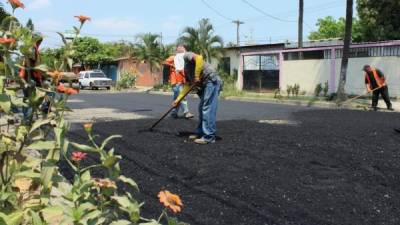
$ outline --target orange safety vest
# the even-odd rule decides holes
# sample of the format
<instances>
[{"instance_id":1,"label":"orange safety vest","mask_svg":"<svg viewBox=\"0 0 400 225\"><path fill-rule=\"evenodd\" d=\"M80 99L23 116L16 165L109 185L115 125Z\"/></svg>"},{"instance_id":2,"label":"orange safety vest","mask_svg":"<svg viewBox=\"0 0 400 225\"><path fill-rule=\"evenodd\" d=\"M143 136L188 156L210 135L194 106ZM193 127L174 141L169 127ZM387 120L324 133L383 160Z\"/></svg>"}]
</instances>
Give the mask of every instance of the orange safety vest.
<instances>
[{"instance_id":1,"label":"orange safety vest","mask_svg":"<svg viewBox=\"0 0 400 225\"><path fill-rule=\"evenodd\" d=\"M174 85L179 83L184 84L185 82L185 77L183 73L180 73L176 72L174 65L174 56L170 56L165 62L164 64L170 67L170 74L169 78L171 85Z\"/></svg>"},{"instance_id":2,"label":"orange safety vest","mask_svg":"<svg viewBox=\"0 0 400 225\"><path fill-rule=\"evenodd\" d=\"M380 87L384 86L385 82L385 77L380 78L375 68L371 68L373 73L374 78L378 86L379 87ZM372 89L371 85L371 81L369 77L368 73L365 73L365 77L368 82L368 84L370 87L370 89Z\"/></svg>"}]
</instances>

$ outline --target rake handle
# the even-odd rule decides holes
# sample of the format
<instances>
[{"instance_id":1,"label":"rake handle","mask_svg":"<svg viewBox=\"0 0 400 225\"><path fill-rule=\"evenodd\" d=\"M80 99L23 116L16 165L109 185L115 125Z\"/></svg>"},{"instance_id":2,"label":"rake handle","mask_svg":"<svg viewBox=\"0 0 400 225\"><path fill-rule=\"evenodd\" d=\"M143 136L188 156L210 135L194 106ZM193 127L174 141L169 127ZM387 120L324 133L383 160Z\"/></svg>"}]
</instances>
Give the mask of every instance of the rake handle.
<instances>
[{"instance_id":1,"label":"rake handle","mask_svg":"<svg viewBox=\"0 0 400 225\"><path fill-rule=\"evenodd\" d=\"M196 83L192 85L187 93L180 98L180 100L176 102L176 106L172 106L168 111L164 113L162 117L151 126L150 130L152 130L167 116L174 108L178 107L181 102L182 101L183 101L188 94L198 85Z\"/></svg>"},{"instance_id":2,"label":"rake handle","mask_svg":"<svg viewBox=\"0 0 400 225\"><path fill-rule=\"evenodd\" d=\"M343 103L343 104L346 103L350 102L354 100L364 96L365 95L369 93L371 93L384 87L386 86L382 86L377 88L376 88L367 92L367 93L357 96L347 100L344 102Z\"/></svg>"}]
</instances>

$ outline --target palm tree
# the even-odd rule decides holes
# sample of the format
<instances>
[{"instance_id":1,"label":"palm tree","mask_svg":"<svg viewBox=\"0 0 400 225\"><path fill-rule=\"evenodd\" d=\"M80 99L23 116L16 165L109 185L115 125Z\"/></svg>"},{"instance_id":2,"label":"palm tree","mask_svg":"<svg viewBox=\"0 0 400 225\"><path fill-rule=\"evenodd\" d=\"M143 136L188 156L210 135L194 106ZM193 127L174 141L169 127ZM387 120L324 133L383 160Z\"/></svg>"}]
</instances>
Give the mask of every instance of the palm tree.
<instances>
[{"instance_id":1,"label":"palm tree","mask_svg":"<svg viewBox=\"0 0 400 225\"><path fill-rule=\"evenodd\" d=\"M353 14L353 0L347 0L346 12L346 16L345 35L343 53L341 65L339 84L338 90L337 92L338 102L344 101L346 98L345 88L347 71L348 63L350 48L352 34Z\"/></svg>"},{"instance_id":2,"label":"palm tree","mask_svg":"<svg viewBox=\"0 0 400 225\"><path fill-rule=\"evenodd\" d=\"M137 49L136 55L138 60L148 63L150 67L150 71L153 72L153 70L160 67L161 63L163 60L162 49L163 47L160 41L160 35L156 34L147 33L138 36L139 41L140 42L136 45Z\"/></svg>"},{"instance_id":3,"label":"palm tree","mask_svg":"<svg viewBox=\"0 0 400 225\"><path fill-rule=\"evenodd\" d=\"M223 39L218 35L214 35L214 29L208 18L200 20L197 28L189 27L184 28L183 32L181 36L177 41L186 45L190 51L203 55L208 62L210 62L212 58L218 58L222 56Z\"/></svg>"}]
</instances>

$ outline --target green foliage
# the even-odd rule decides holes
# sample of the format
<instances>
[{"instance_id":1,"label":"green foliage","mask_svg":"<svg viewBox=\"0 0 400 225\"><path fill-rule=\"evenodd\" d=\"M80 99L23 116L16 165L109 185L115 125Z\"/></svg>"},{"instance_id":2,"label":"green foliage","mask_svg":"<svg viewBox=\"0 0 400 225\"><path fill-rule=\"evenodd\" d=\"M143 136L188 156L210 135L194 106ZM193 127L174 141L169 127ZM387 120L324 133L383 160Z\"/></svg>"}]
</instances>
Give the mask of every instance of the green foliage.
<instances>
[{"instance_id":1,"label":"green foliage","mask_svg":"<svg viewBox=\"0 0 400 225\"><path fill-rule=\"evenodd\" d=\"M135 85L136 79L137 78L135 74L127 73L122 73L121 76L120 80L117 83L117 88L118 90L131 88Z\"/></svg>"},{"instance_id":2,"label":"green foliage","mask_svg":"<svg viewBox=\"0 0 400 225\"><path fill-rule=\"evenodd\" d=\"M282 99L281 91L279 88L275 90L274 93L274 98L277 99Z\"/></svg>"},{"instance_id":3,"label":"green foliage","mask_svg":"<svg viewBox=\"0 0 400 225\"><path fill-rule=\"evenodd\" d=\"M299 84L295 84L292 89L292 95L298 97L298 96L300 92L300 85Z\"/></svg>"},{"instance_id":4,"label":"green foliage","mask_svg":"<svg viewBox=\"0 0 400 225\"><path fill-rule=\"evenodd\" d=\"M361 29L363 41L375 41L392 40L396 40L400 39L400 22L399 18L400 12L400 0L387 0L383 1L369 0L357 0L357 9L361 24Z\"/></svg>"},{"instance_id":5,"label":"green foliage","mask_svg":"<svg viewBox=\"0 0 400 225\"><path fill-rule=\"evenodd\" d=\"M311 32L308 38L311 40L317 40L326 39L339 38L343 39L344 38L345 30L345 18L342 17L337 20L331 16L326 16L328 17L318 19L317 25L318 29L319 30ZM352 33L353 41L361 41L362 39L361 32L361 28L360 21L354 17L353 22L353 31Z\"/></svg>"},{"instance_id":6,"label":"green foliage","mask_svg":"<svg viewBox=\"0 0 400 225\"><path fill-rule=\"evenodd\" d=\"M222 57L223 39L219 36L214 34L214 27L210 22L208 18L200 20L197 28L191 27L185 27L181 36L178 40L178 42L187 45L188 50L202 55L209 63L212 58L218 58Z\"/></svg>"},{"instance_id":7,"label":"green foliage","mask_svg":"<svg viewBox=\"0 0 400 225\"><path fill-rule=\"evenodd\" d=\"M88 140L85 144L75 143L68 139L69 124L64 119L65 112L69 110L67 106L69 95L76 92L68 92L58 93L56 84L59 77L50 76L45 65L40 63L40 56L35 64L26 63L35 56L36 43L39 39L31 30L11 20L7 31L0 31L2 37L15 38L16 42L0 44L0 52L4 59L3 72L0 76L0 126L8 129L0 129L0 224L13 225L21 225L30 224L39 225L48 224L73 225L84 224L131 224L135 225L147 223L160 224L162 219L166 220L169 224L181 224L176 221L172 221L165 209L158 220L146 219L141 217L140 213L142 205L134 199L131 193L140 191L135 181L122 175L120 167L121 156L115 154L115 149L110 146L111 141L118 140L121 136L113 135L103 140L98 139L91 124L84 125ZM64 41L64 50L61 57L61 68L69 68L74 47ZM60 173L58 165L61 161L66 162L67 166L63 169L71 171L73 177L71 181L67 181ZM42 86L29 75L34 71L44 78L52 81L50 85ZM21 77L14 71L17 67L25 70L28 76ZM98 159L92 164L86 162L86 154ZM14 86L8 86L5 82L6 78L16 81ZM92 177L94 169L102 171L101 176ZM83 25L82 22L79 28L75 28L77 37ZM43 110L44 105L48 105L48 109ZM54 54L50 50L49 55ZM18 93L24 93L23 97Z\"/></svg>"},{"instance_id":8,"label":"green foliage","mask_svg":"<svg viewBox=\"0 0 400 225\"><path fill-rule=\"evenodd\" d=\"M107 45L102 45L98 39L90 37L81 37L74 40L73 45L74 50L72 56L73 59L77 62L79 62L85 65L96 65L103 62L108 62L112 60L115 53L113 48Z\"/></svg>"},{"instance_id":9,"label":"green foliage","mask_svg":"<svg viewBox=\"0 0 400 225\"><path fill-rule=\"evenodd\" d=\"M29 30L34 31L35 30L33 22L31 19L29 19L26 25L26 26Z\"/></svg>"},{"instance_id":10,"label":"green foliage","mask_svg":"<svg viewBox=\"0 0 400 225\"><path fill-rule=\"evenodd\" d=\"M322 90L324 98L325 97L329 96L328 95L329 89L329 84L327 80L324 84L324 86Z\"/></svg>"},{"instance_id":11,"label":"green foliage","mask_svg":"<svg viewBox=\"0 0 400 225\"><path fill-rule=\"evenodd\" d=\"M152 70L160 68L162 62L165 58L165 49L162 45L160 41L160 36L157 34L146 33L148 34L143 34L138 36L139 43L136 46L137 52L136 57L141 61L149 64L150 68L151 72Z\"/></svg>"},{"instance_id":12,"label":"green foliage","mask_svg":"<svg viewBox=\"0 0 400 225\"><path fill-rule=\"evenodd\" d=\"M320 83L318 84L317 84L314 90L314 95L315 97L319 97L322 91L323 91L322 84Z\"/></svg>"},{"instance_id":13,"label":"green foliage","mask_svg":"<svg viewBox=\"0 0 400 225\"><path fill-rule=\"evenodd\" d=\"M288 84L286 89L287 95L288 99L289 98L291 93L292 93L293 86L289 85Z\"/></svg>"}]
</instances>

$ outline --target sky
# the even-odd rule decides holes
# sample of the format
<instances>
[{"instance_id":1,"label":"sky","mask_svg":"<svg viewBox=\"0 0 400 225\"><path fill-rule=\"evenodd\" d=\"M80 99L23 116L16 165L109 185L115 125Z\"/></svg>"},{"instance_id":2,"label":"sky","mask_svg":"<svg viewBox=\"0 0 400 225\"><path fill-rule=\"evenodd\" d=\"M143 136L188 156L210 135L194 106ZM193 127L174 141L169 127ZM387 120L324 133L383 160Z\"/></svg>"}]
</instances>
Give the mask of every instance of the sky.
<instances>
[{"instance_id":1,"label":"sky","mask_svg":"<svg viewBox=\"0 0 400 225\"><path fill-rule=\"evenodd\" d=\"M24 24L29 18L33 20L36 30L42 33L46 38L43 44L49 47L56 47L61 45L61 41L55 32L59 31L63 32L70 31L73 26L78 24L74 16L79 15L87 15L93 19L83 27L82 34L95 37L103 41L118 41L122 40L135 42L137 34L150 32L162 35L163 43L174 43L181 33L184 27L197 25L198 21L203 18L209 18L215 29L215 34L222 36L225 43L231 42L236 43L236 26L231 20L239 20L245 22L240 28L241 44L279 43L287 40L295 41L297 37L298 0L167 0L79 0L20 0L26 5L25 10L16 10L16 15ZM306 38L310 31L316 30L316 19L330 15L336 18L345 16L346 0L305 0L304 33ZM9 4L5 4L6 9L10 9ZM4 4L7 0L1 0Z\"/></svg>"}]
</instances>

